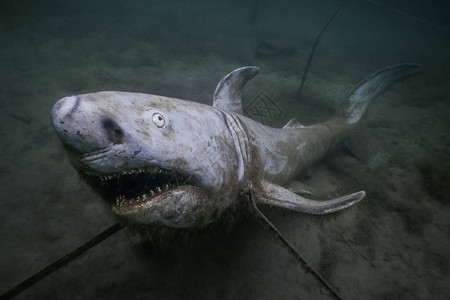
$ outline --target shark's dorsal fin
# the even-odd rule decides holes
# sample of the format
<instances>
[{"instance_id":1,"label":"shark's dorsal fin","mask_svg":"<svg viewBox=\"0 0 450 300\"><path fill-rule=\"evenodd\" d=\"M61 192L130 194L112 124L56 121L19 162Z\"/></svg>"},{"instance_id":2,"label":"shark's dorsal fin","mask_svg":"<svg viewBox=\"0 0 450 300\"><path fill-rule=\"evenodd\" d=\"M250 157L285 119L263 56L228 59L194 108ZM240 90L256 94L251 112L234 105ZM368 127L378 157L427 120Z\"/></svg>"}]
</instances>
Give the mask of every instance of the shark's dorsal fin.
<instances>
[{"instance_id":1,"label":"shark's dorsal fin","mask_svg":"<svg viewBox=\"0 0 450 300\"><path fill-rule=\"evenodd\" d=\"M246 83L255 76L259 73L259 68L254 66L247 66L235 70L230 73L221 79L214 93L213 102L213 106L217 108L236 113L243 114L241 99L241 93Z\"/></svg>"},{"instance_id":2,"label":"shark's dorsal fin","mask_svg":"<svg viewBox=\"0 0 450 300\"><path fill-rule=\"evenodd\" d=\"M286 125L284 125L283 129L296 129L305 127L295 118L292 118Z\"/></svg>"}]
</instances>

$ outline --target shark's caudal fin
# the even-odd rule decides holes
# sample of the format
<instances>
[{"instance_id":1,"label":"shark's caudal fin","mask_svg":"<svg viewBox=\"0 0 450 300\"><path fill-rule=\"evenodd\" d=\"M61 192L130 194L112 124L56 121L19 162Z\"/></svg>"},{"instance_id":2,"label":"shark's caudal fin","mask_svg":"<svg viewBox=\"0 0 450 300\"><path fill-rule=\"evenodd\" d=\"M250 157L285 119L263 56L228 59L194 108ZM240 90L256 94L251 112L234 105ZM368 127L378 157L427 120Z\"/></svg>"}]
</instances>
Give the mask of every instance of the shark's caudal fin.
<instances>
[{"instance_id":1,"label":"shark's caudal fin","mask_svg":"<svg viewBox=\"0 0 450 300\"><path fill-rule=\"evenodd\" d=\"M230 73L221 79L214 93L213 102L214 107L236 113L243 114L241 99L241 93L246 83L251 79L256 76L259 72L259 68L254 66L247 66L235 70Z\"/></svg>"},{"instance_id":2,"label":"shark's caudal fin","mask_svg":"<svg viewBox=\"0 0 450 300\"><path fill-rule=\"evenodd\" d=\"M361 82L351 93L348 98L348 104L344 112L344 118L346 119L346 123L351 124L358 122L364 113L370 101L391 85L403 79L422 72L422 68L419 64L407 63L405 64L401 64L395 65L382 69L377 72L372 74Z\"/></svg>"}]
</instances>

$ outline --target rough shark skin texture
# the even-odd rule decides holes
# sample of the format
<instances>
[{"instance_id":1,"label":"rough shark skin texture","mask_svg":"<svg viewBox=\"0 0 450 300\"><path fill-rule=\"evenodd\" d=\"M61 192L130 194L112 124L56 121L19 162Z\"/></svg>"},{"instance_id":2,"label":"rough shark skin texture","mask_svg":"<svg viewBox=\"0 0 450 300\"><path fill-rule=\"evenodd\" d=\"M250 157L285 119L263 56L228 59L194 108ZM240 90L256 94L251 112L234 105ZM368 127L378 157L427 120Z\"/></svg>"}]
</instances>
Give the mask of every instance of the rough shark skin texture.
<instances>
[{"instance_id":1,"label":"rough shark skin texture","mask_svg":"<svg viewBox=\"0 0 450 300\"><path fill-rule=\"evenodd\" d=\"M363 191L326 201L319 201L306 199L284 187L290 185L299 173L321 157L354 127L363 114L369 101L390 85L402 79L421 72L421 66L414 64L403 64L386 68L368 77L349 96L348 105L334 118L326 122L306 127L293 119L281 129L268 127L242 115L241 92L245 84L260 71L257 67L243 67L232 72L221 80L214 94L213 106L172 98L147 94L108 91L67 97L60 100L54 105L51 114L52 123L63 145L67 150L71 163L83 176L115 191L110 193L106 200L112 202L112 209L121 218L130 223L142 225L156 224L174 228L200 228L218 220L225 211L251 194L257 202L311 214L327 214L346 208L360 201L366 195ZM133 191L124 193L124 186Z\"/></svg>"}]
</instances>

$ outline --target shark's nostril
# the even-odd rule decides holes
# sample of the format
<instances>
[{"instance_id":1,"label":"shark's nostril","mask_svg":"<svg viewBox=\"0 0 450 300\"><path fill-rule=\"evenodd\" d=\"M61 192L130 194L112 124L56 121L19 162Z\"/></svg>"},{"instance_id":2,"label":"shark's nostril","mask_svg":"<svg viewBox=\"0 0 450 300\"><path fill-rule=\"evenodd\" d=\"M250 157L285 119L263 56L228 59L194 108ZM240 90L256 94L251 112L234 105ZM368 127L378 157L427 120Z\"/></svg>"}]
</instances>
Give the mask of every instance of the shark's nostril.
<instances>
[{"instance_id":1,"label":"shark's nostril","mask_svg":"<svg viewBox=\"0 0 450 300\"><path fill-rule=\"evenodd\" d=\"M121 144L123 139L124 133L122 129L117 122L116 122L110 118L103 118L101 122L104 129L108 138L108 140L114 144Z\"/></svg>"}]
</instances>

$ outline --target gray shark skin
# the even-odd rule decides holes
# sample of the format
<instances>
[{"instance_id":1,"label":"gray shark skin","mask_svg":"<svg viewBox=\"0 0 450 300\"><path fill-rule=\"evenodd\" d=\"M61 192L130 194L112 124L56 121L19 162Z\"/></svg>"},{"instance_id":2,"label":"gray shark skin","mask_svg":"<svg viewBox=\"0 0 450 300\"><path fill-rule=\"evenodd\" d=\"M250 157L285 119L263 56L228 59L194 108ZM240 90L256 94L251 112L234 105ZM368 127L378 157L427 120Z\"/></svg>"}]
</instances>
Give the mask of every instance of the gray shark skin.
<instances>
[{"instance_id":1,"label":"gray shark skin","mask_svg":"<svg viewBox=\"0 0 450 300\"><path fill-rule=\"evenodd\" d=\"M174 228L201 228L219 219L223 213L241 201L248 201L246 195L251 194L257 203L267 204L310 214L327 214L347 208L363 199L366 193L361 191L335 199L323 201L309 200L287 189L299 173L324 155L334 144L345 136L354 128L366 109L369 101L397 81L421 72L421 66L414 64L401 64L382 69L361 82L349 96L346 106L332 119L323 123L305 127L294 119L280 129L268 127L242 115L241 92L245 84L260 71L257 67L243 67L232 72L221 80L214 94L213 106L172 98L147 94L109 91L66 97L56 102L51 113L51 120L72 164L83 177L106 190L105 199L111 203L112 209L120 218L132 224L145 225L161 225Z\"/></svg>"}]
</instances>

